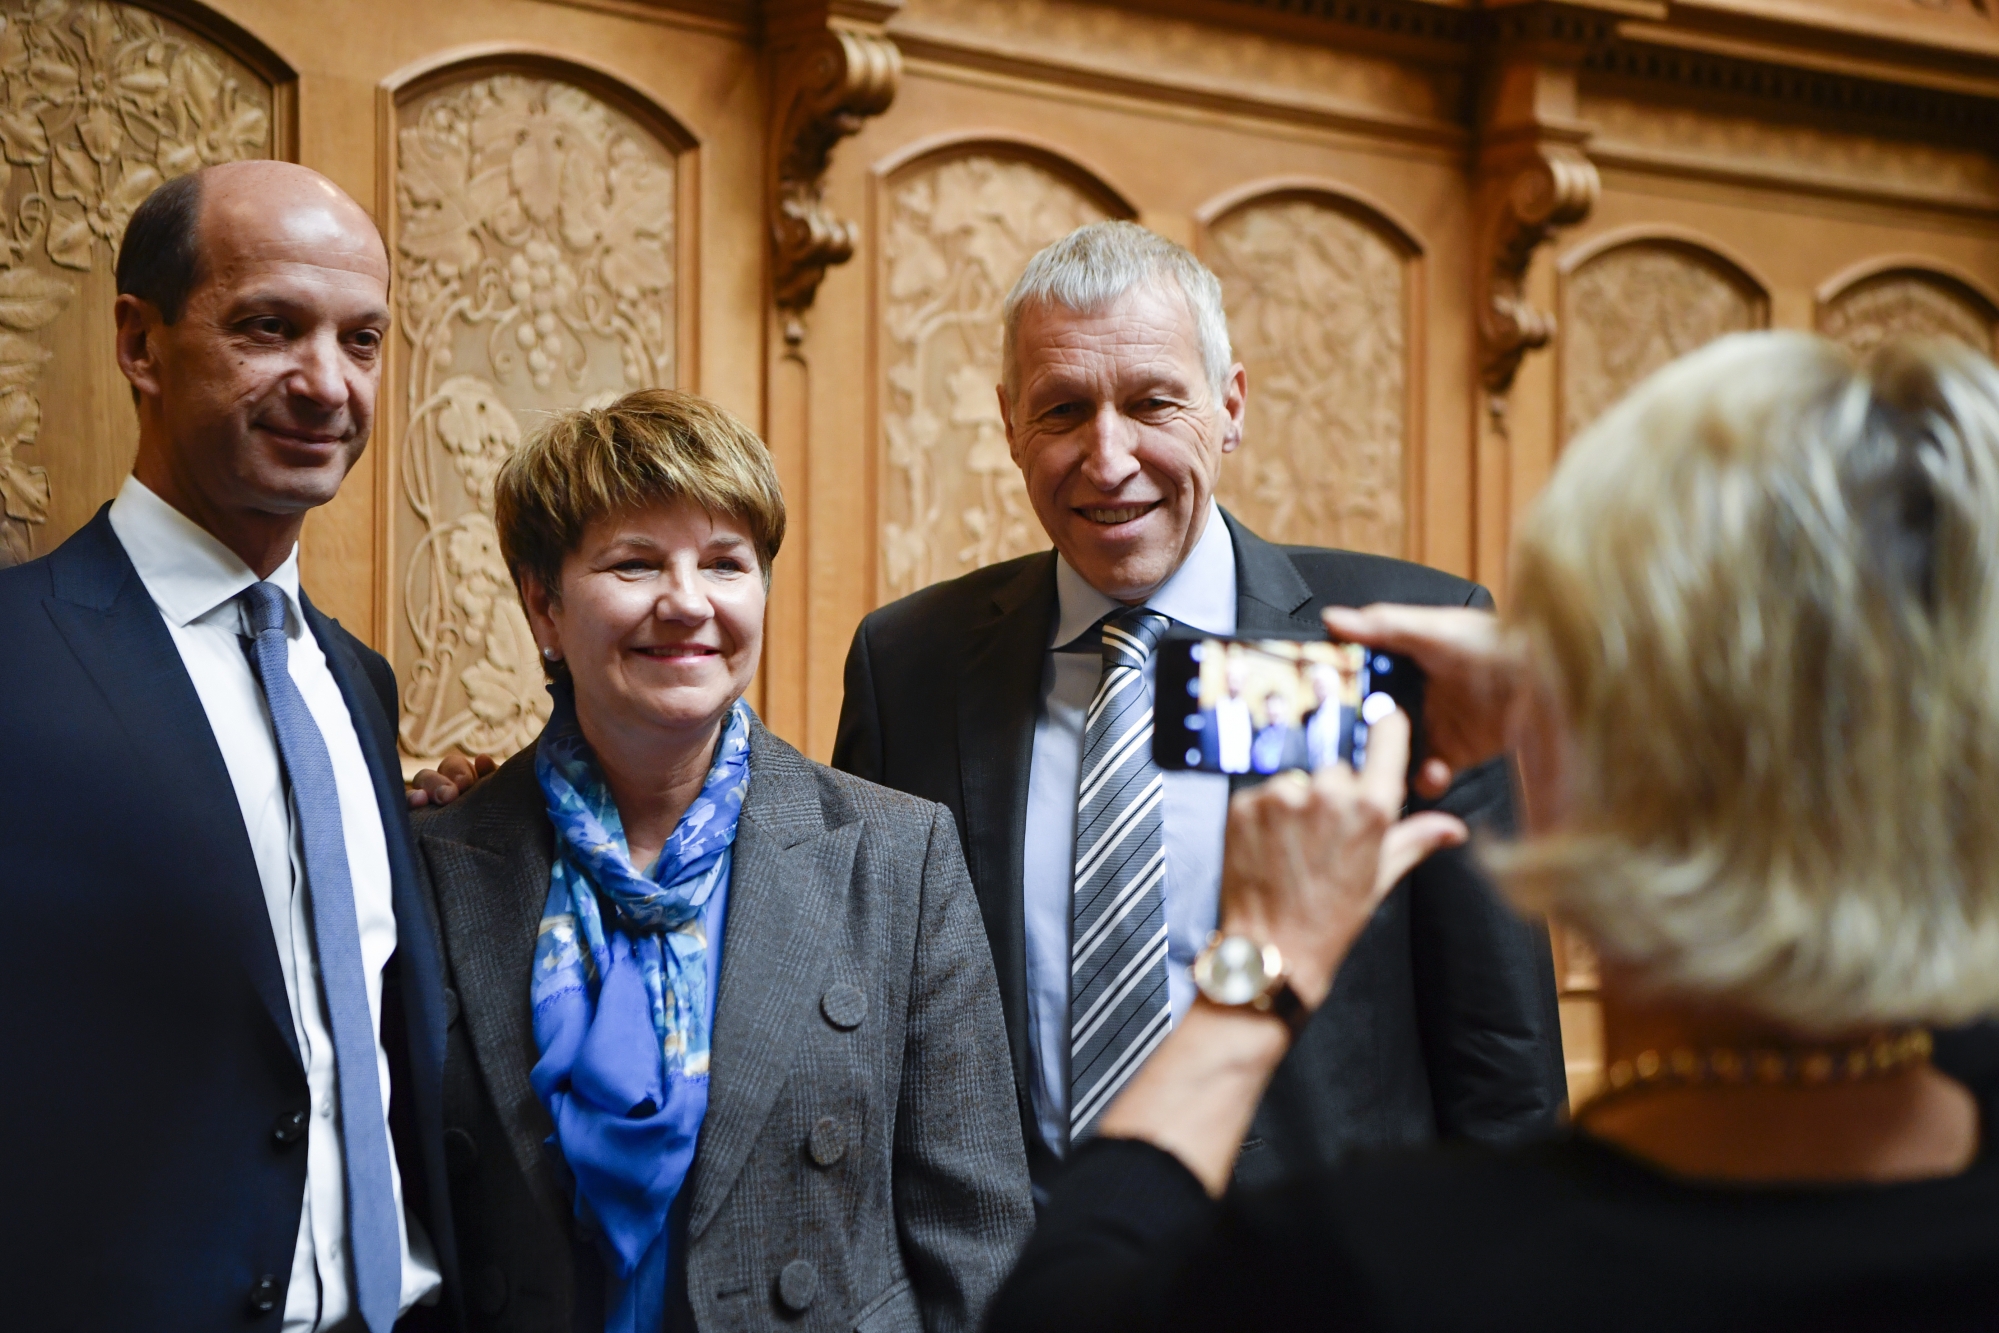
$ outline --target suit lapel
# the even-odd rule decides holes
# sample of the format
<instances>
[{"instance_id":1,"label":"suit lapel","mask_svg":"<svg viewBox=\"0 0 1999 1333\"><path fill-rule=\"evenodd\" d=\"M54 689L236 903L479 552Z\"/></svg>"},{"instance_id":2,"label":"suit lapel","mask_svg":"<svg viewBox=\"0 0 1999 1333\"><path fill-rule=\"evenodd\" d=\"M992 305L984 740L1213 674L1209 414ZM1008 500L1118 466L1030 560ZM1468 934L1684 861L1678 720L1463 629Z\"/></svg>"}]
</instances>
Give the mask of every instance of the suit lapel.
<instances>
[{"instance_id":1,"label":"suit lapel","mask_svg":"<svg viewBox=\"0 0 1999 1333\"><path fill-rule=\"evenodd\" d=\"M1311 589L1282 549L1260 538L1223 510L1235 553L1237 586L1237 635L1249 638L1261 633L1286 633L1309 632L1319 626ZM1263 780L1260 774L1233 774L1229 781L1232 794Z\"/></svg>"},{"instance_id":2,"label":"suit lapel","mask_svg":"<svg viewBox=\"0 0 1999 1333\"><path fill-rule=\"evenodd\" d=\"M320 645L330 671L342 695L372 776L385 838L392 885L392 906L397 925L398 961L406 983L403 998L410 1019L411 1057L415 1072L425 1082L427 1093L441 1083L444 1040L444 1019L437 939L417 883L405 795L392 728L381 715L379 701L341 633L301 594L301 606L308 626Z\"/></svg>"},{"instance_id":3,"label":"suit lapel","mask_svg":"<svg viewBox=\"0 0 1999 1333\"><path fill-rule=\"evenodd\" d=\"M554 838L533 766L533 744L482 785L472 825L456 838L422 828L418 830L436 894L441 930L473 1052L516 1161L542 1204L556 1219L567 1216L568 1206L543 1147L554 1126L528 1079L539 1052L532 1026L531 984L534 949L548 894Z\"/></svg>"},{"instance_id":4,"label":"suit lapel","mask_svg":"<svg viewBox=\"0 0 1999 1333\"><path fill-rule=\"evenodd\" d=\"M231 779L202 704L160 612L109 524L108 503L85 528L48 557L54 595L46 604L50 617L130 740L134 765L154 782L198 787L213 794L205 804L212 828L190 831L190 840L213 849L213 873L205 878L222 902L219 919L238 922L249 945L238 955L248 978L296 1061L299 1049L268 910Z\"/></svg>"},{"instance_id":5,"label":"suit lapel","mask_svg":"<svg viewBox=\"0 0 1999 1333\"><path fill-rule=\"evenodd\" d=\"M436 927L419 884L392 718L383 716L380 699L346 635L301 593L300 604L307 627L317 641L344 702L372 779L385 842L398 944L391 963L402 1019L407 1068L392 1068L393 1103L408 1107L415 1140L398 1150L419 1155L401 1162L406 1197L435 1232L448 1229L447 1188L442 1172L443 1088L445 1037L442 962ZM432 1236L449 1270L455 1266L455 1244L450 1234ZM398 1044L386 1027L381 1036L393 1059ZM385 984L384 1024L390 1015Z\"/></svg>"},{"instance_id":6,"label":"suit lapel","mask_svg":"<svg viewBox=\"0 0 1999 1333\"><path fill-rule=\"evenodd\" d=\"M1309 630L1319 627L1311 589L1282 549L1260 538L1223 510L1235 555L1238 605L1237 634L1245 636L1260 632Z\"/></svg>"},{"instance_id":7,"label":"suit lapel","mask_svg":"<svg viewBox=\"0 0 1999 1333\"><path fill-rule=\"evenodd\" d=\"M849 894L861 823L827 828L815 780L804 758L758 724L753 724L750 783L734 846L713 1039L708 1107L693 1169L690 1236L698 1238L712 1220L740 1172L791 1069L793 1049L817 1005L827 961L828 924Z\"/></svg>"},{"instance_id":8,"label":"suit lapel","mask_svg":"<svg viewBox=\"0 0 1999 1333\"><path fill-rule=\"evenodd\" d=\"M1021 573L994 593L987 619L966 634L964 667L957 693L957 720L966 854L996 967L1018 1089L1030 1087L1023 886L1024 843L1034 732L1056 602L1054 553L1025 563Z\"/></svg>"}]
</instances>

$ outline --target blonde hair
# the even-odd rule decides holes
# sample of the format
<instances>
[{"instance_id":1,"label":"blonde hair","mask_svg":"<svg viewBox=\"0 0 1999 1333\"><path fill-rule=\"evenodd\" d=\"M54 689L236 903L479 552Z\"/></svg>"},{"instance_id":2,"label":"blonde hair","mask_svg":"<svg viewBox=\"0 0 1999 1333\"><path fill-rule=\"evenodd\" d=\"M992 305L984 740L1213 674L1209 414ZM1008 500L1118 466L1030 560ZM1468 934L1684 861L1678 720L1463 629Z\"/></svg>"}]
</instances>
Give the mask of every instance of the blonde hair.
<instances>
[{"instance_id":1,"label":"blonde hair","mask_svg":"<svg viewBox=\"0 0 1999 1333\"><path fill-rule=\"evenodd\" d=\"M580 547L587 525L606 514L687 500L712 513L728 515L747 526L766 586L787 525L784 500L767 448L752 430L725 409L694 395L667 388L632 392L605 407L577 409L555 415L504 462L495 484L495 518L502 554L519 590L530 577L556 597L564 558Z\"/></svg>"},{"instance_id":2,"label":"blonde hair","mask_svg":"<svg viewBox=\"0 0 1999 1333\"><path fill-rule=\"evenodd\" d=\"M1502 853L1498 867L1522 902L1574 922L1646 984L1727 1001L1809 1032L1897 1022L1958 1022L1999 1008L1999 370L1961 343L1888 343L1860 362L1832 343L1800 333L1730 336L1656 373L1571 445L1519 537L1508 617L1573 730L1566 815L1558 832Z\"/></svg>"}]
</instances>

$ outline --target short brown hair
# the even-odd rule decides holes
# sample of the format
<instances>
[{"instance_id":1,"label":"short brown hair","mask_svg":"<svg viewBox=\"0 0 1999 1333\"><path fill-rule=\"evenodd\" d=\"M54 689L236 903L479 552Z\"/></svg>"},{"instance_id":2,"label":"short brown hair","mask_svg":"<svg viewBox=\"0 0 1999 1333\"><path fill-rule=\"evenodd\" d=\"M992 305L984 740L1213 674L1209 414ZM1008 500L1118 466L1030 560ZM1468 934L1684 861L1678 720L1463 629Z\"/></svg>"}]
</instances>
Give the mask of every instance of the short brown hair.
<instances>
[{"instance_id":1,"label":"short brown hair","mask_svg":"<svg viewBox=\"0 0 1999 1333\"><path fill-rule=\"evenodd\" d=\"M507 459L495 480L495 516L502 553L519 590L530 576L555 597L564 559L579 547L588 524L608 514L687 499L711 513L727 515L747 525L766 584L786 527L785 503L767 448L751 429L726 410L695 395L671 389L647 389L630 393L607 406L558 413Z\"/></svg>"}]
</instances>

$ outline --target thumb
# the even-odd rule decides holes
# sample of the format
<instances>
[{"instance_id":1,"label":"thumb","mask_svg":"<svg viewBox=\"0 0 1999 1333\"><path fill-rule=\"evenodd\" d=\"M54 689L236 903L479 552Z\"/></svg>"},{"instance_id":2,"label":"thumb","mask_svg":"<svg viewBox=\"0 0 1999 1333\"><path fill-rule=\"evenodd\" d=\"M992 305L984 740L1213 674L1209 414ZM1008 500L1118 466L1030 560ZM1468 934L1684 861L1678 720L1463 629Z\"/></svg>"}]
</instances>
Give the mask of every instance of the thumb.
<instances>
[{"instance_id":1,"label":"thumb","mask_svg":"<svg viewBox=\"0 0 1999 1333\"><path fill-rule=\"evenodd\" d=\"M1378 862L1375 890L1377 898L1383 898L1403 876L1439 849L1461 845L1468 840L1468 829L1460 818L1447 814L1433 811L1419 813L1399 821L1391 827L1383 841Z\"/></svg>"}]
</instances>

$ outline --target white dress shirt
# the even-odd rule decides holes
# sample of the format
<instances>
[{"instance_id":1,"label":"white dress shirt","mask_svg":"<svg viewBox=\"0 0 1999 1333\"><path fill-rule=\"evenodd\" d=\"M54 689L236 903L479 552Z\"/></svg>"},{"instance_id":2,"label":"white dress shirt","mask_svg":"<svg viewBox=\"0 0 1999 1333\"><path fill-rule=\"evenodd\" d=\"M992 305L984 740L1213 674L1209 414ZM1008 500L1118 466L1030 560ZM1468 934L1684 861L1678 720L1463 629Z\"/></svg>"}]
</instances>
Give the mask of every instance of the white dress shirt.
<instances>
[{"instance_id":1,"label":"white dress shirt","mask_svg":"<svg viewBox=\"0 0 1999 1333\"><path fill-rule=\"evenodd\" d=\"M1067 1135L1073 873L1078 788L1086 710L1101 680L1101 650L1091 645L1071 652L1065 648L1121 604L1094 589L1058 554L1056 573L1058 613L1045 664L1032 754L1023 860L1026 973L1033 1105L1044 1142L1061 1153ZM1195 997L1190 966L1216 924L1230 780L1222 774L1166 771L1162 798L1169 997L1176 1024ZM1202 535L1179 569L1144 605L1184 626L1219 636L1234 635L1237 615L1236 569L1232 543L1218 507L1211 503ZM1153 692L1153 664L1149 661L1143 673L1148 696Z\"/></svg>"},{"instance_id":2,"label":"white dress shirt","mask_svg":"<svg viewBox=\"0 0 1999 1333\"><path fill-rule=\"evenodd\" d=\"M276 737L261 687L246 655L243 611L234 598L258 579L250 567L207 532L163 501L135 477L128 477L110 509L109 522L166 623L206 714L232 781L261 881L310 1095L306 1187L282 1325L284 1333L311 1333L332 1328L350 1315L344 1169L333 1040L325 1017L304 885L302 833L284 781ZM297 548L268 579L286 595L290 672L324 739L335 778L372 1017L385 1135L390 1071L380 1040L382 970L397 941L386 843L370 771L337 683L299 608ZM402 1309L407 1309L441 1281L428 1237L401 1209L400 1177L391 1146L391 1177L397 1191L402 1257Z\"/></svg>"}]
</instances>

